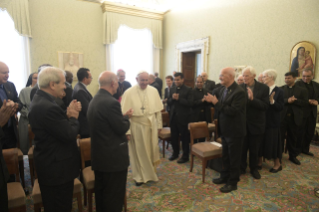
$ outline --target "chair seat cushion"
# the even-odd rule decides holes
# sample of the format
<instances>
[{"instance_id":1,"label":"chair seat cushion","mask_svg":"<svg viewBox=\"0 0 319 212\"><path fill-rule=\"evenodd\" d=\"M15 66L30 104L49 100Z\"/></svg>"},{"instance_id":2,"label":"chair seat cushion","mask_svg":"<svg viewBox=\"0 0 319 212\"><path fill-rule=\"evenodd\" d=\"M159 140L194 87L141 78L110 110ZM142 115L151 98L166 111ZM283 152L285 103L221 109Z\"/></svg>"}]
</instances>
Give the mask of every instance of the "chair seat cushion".
<instances>
[{"instance_id":1,"label":"chair seat cushion","mask_svg":"<svg viewBox=\"0 0 319 212\"><path fill-rule=\"evenodd\" d=\"M214 131L215 129L215 124L213 123L208 123L208 130L210 131Z\"/></svg>"},{"instance_id":2,"label":"chair seat cushion","mask_svg":"<svg viewBox=\"0 0 319 212\"><path fill-rule=\"evenodd\" d=\"M196 153L202 157L208 157L216 155L221 155L222 153L222 147L219 147L210 143L211 142L203 142L195 144L192 147L192 151Z\"/></svg>"},{"instance_id":3,"label":"chair seat cushion","mask_svg":"<svg viewBox=\"0 0 319 212\"><path fill-rule=\"evenodd\" d=\"M21 161L23 160L23 153L20 148L19 150L18 148L18 160Z\"/></svg>"},{"instance_id":4,"label":"chair seat cushion","mask_svg":"<svg viewBox=\"0 0 319 212\"><path fill-rule=\"evenodd\" d=\"M32 193L33 203L35 204L42 203L42 199L39 185L38 180L39 179L35 179L33 188Z\"/></svg>"},{"instance_id":5,"label":"chair seat cushion","mask_svg":"<svg viewBox=\"0 0 319 212\"><path fill-rule=\"evenodd\" d=\"M158 136L163 139L166 139L171 137L171 132L170 127L165 127L161 129L161 131Z\"/></svg>"},{"instance_id":6,"label":"chair seat cushion","mask_svg":"<svg viewBox=\"0 0 319 212\"><path fill-rule=\"evenodd\" d=\"M33 155L34 147L35 146L30 147L28 153L28 157L29 159L33 159Z\"/></svg>"},{"instance_id":7,"label":"chair seat cushion","mask_svg":"<svg viewBox=\"0 0 319 212\"><path fill-rule=\"evenodd\" d=\"M22 206L26 204L26 198L25 193L20 182L10 182L12 183L7 183L8 199L8 206L9 208L13 208Z\"/></svg>"},{"instance_id":8,"label":"chair seat cushion","mask_svg":"<svg viewBox=\"0 0 319 212\"><path fill-rule=\"evenodd\" d=\"M82 188L82 183L76 178L75 177L74 184L74 188L73 193L75 194L76 193L80 193Z\"/></svg>"},{"instance_id":9,"label":"chair seat cushion","mask_svg":"<svg viewBox=\"0 0 319 212\"><path fill-rule=\"evenodd\" d=\"M86 189L92 189L94 188L95 178L94 171L93 171L91 166L84 168L82 172L83 174L83 179L84 185Z\"/></svg>"}]
</instances>

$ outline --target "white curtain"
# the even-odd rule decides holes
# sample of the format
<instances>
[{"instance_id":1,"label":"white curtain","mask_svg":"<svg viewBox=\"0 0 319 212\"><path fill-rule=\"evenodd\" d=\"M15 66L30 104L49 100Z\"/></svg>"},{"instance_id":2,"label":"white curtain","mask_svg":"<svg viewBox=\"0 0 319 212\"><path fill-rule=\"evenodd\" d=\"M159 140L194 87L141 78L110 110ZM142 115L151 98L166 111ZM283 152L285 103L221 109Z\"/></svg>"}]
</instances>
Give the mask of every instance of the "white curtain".
<instances>
[{"instance_id":1,"label":"white curtain","mask_svg":"<svg viewBox=\"0 0 319 212\"><path fill-rule=\"evenodd\" d=\"M9 81L13 82L15 85L18 93L25 87L28 77L31 72L30 63L30 58L29 39L28 37L20 36L16 30L14 23L7 11L0 10L0 27L1 31L0 36L0 60L8 65L9 69Z\"/></svg>"},{"instance_id":2,"label":"white curtain","mask_svg":"<svg viewBox=\"0 0 319 212\"><path fill-rule=\"evenodd\" d=\"M116 73L118 69L123 69L126 73L126 80L130 82L132 85L136 85L136 74L142 70L150 73L154 73L153 52L152 33L147 29L139 29L141 30L132 29L126 26L122 25L118 31L118 37L117 41L113 44L107 45L106 50L107 70L111 70L112 72Z\"/></svg>"}]
</instances>

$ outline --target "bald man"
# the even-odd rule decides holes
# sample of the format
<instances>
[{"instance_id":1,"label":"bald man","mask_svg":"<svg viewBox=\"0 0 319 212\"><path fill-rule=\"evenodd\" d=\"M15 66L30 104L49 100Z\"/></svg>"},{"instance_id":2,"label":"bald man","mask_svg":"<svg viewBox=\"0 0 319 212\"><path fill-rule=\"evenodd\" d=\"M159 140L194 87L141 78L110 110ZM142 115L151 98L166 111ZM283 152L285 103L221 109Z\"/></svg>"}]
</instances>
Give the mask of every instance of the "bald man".
<instances>
[{"instance_id":1,"label":"bald man","mask_svg":"<svg viewBox=\"0 0 319 212\"><path fill-rule=\"evenodd\" d=\"M11 82L8 81L9 75L9 70L8 66L4 63L0 61L0 107L2 107L4 99L8 101L6 102L11 102L13 103L16 110L16 111L20 111L21 110L23 106L18 97L18 94L16 90L15 85ZM17 123L15 117L15 115L12 115L10 119L8 121L2 128L4 135L2 139L1 140L1 144L3 149L13 148L17 147L18 135Z\"/></svg>"},{"instance_id":2,"label":"bald man","mask_svg":"<svg viewBox=\"0 0 319 212\"><path fill-rule=\"evenodd\" d=\"M161 89L160 85L156 82L156 77L154 75L150 74L149 77L149 85L157 89L158 92L161 99Z\"/></svg>"},{"instance_id":3,"label":"bald man","mask_svg":"<svg viewBox=\"0 0 319 212\"><path fill-rule=\"evenodd\" d=\"M214 90L215 86L215 82L211 80L208 79L208 74L204 72L202 74L201 72L202 79L203 77L203 88L207 89L210 93L211 92Z\"/></svg>"},{"instance_id":4,"label":"bald man","mask_svg":"<svg viewBox=\"0 0 319 212\"><path fill-rule=\"evenodd\" d=\"M213 104L218 114L217 115L222 140L223 150L222 154L223 168L219 177L221 178L213 179L213 183L218 184L226 184L219 190L224 193L227 193L237 189L237 184L240 179L240 168L241 150L245 134L246 134L246 123L245 119L246 113L246 100L244 91L235 81L235 69L228 67L221 70L219 79L222 86L214 90L213 95L209 94L205 96L205 100Z\"/></svg>"},{"instance_id":5,"label":"bald man","mask_svg":"<svg viewBox=\"0 0 319 212\"><path fill-rule=\"evenodd\" d=\"M263 73L260 73L258 76L258 82L263 83L262 77L263 79Z\"/></svg>"},{"instance_id":6,"label":"bald man","mask_svg":"<svg viewBox=\"0 0 319 212\"><path fill-rule=\"evenodd\" d=\"M129 118L132 116L132 110L127 111L124 115L122 114L120 104L113 96L117 91L118 85L118 78L114 73L107 71L100 73L99 80L100 89L91 101L87 112L88 122L90 127L92 160L91 162L95 175L95 187L96 211L110 211L118 212L122 211L126 187L127 173L129 164L128 147L128 141L126 135L125 135L130 126Z\"/></svg>"},{"instance_id":7,"label":"bald man","mask_svg":"<svg viewBox=\"0 0 319 212\"><path fill-rule=\"evenodd\" d=\"M237 78L237 84L240 85L244 83L243 76L241 75L240 74Z\"/></svg>"}]
</instances>

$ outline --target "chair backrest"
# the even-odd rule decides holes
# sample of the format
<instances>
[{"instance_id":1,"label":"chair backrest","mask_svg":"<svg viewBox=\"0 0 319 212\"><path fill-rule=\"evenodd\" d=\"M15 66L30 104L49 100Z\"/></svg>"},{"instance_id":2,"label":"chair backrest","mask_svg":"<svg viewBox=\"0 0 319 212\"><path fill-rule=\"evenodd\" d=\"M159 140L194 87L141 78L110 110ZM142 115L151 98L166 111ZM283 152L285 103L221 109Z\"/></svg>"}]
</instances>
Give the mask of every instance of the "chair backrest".
<instances>
[{"instance_id":1,"label":"chair backrest","mask_svg":"<svg viewBox=\"0 0 319 212\"><path fill-rule=\"evenodd\" d=\"M16 182L20 182L19 167L18 156L18 152L17 148L12 148L10 149L6 149L2 150L4 159L6 163L8 169L9 175L14 174L16 179Z\"/></svg>"},{"instance_id":2,"label":"chair backrest","mask_svg":"<svg viewBox=\"0 0 319 212\"><path fill-rule=\"evenodd\" d=\"M32 145L32 143L34 139L34 133L32 131L30 124L28 124L28 132L29 146L30 148Z\"/></svg>"},{"instance_id":3,"label":"chair backrest","mask_svg":"<svg viewBox=\"0 0 319 212\"><path fill-rule=\"evenodd\" d=\"M79 143L80 145L81 159L81 163L82 171L85 167L85 163L86 161L90 161L91 159L91 138L86 138L84 139L80 139Z\"/></svg>"},{"instance_id":4,"label":"chair backrest","mask_svg":"<svg viewBox=\"0 0 319 212\"><path fill-rule=\"evenodd\" d=\"M169 113L167 112L162 112L162 120L163 126L165 126L169 127L170 123L169 122Z\"/></svg>"},{"instance_id":5,"label":"chair backrest","mask_svg":"<svg viewBox=\"0 0 319 212\"><path fill-rule=\"evenodd\" d=\"M207 141L208 139L209 141L209 132L208 127L206 122L195 122L193 123L189 123L189 127L191 140L191 147L194 143L194 139L203 138L205 137Z\"/></svg>"},{"instance_id":6,"label":"chair backrest","mask_svg":"<svg viewBox=\"0 0 319 212\"><path fill-rule=\"evenodd\" d=\"M211 107L211 121L213 124L215 110L214 107Z\"/></svg>"}]
</instances>

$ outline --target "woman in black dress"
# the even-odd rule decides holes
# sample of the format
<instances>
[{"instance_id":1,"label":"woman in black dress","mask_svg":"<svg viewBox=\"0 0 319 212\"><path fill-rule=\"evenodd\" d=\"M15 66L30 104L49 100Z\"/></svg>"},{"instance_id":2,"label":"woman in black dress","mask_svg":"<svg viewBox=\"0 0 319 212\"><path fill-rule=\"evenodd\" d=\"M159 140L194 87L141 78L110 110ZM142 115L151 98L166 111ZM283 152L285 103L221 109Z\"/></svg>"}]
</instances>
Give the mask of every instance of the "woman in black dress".
<instances>
[{"instance_id":1,"label":"woman in black dress","mask_svg":"<svg viewBox=\"0 0 319 212\"><path fill-rule=\"evenodd\" d=\"M275 85L275 81L278 73L274 69L270 69L263 72L263 83L269 86L269 100L270 104L268 109L266 112L266 130L264 136L264 140L260 146L259 163L259 167L261 170L262 161L262 157L263 157L269 160L274 159L274 166L269 171L273 173L278 173L276 172L283 170L280 162L282 157L282 146L280 136L280 114L284 107L284 99L283 90L279 88Z\"/></svg>"}]
</instances>

